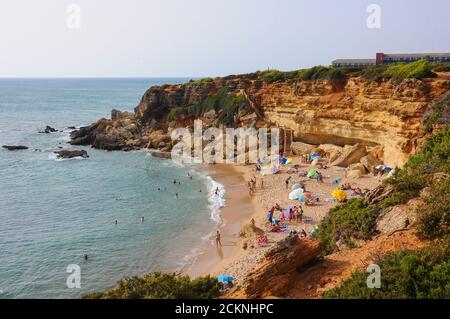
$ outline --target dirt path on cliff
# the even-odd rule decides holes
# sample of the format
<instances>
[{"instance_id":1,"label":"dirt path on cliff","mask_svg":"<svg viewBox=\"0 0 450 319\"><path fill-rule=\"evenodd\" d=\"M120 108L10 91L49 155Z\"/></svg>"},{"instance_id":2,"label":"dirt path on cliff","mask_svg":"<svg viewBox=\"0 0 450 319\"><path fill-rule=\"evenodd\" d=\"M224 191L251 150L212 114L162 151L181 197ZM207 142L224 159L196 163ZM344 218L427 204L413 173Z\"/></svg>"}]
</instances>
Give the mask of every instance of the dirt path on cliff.
<instances>
[{"instance_id":1,"label":"dirt path on cliff","mask_svg":"<svg viewBox=\"0 0 450 319\"><path fill-rule=\"evenodd\" d=\"M285 298L321 298L324 292L337 286L349 278L354 271L359 270L364 271L367 267L377 256L403 249L417 249L426 245L428 243L420 240L415 236L414 229L402 230L390 235L384 234L378 236L360 247L328 255L321 261L304 269L303 271L294 273L291 279L293 283L292 287L286 292Z\"/></svg>"}]
</instances>

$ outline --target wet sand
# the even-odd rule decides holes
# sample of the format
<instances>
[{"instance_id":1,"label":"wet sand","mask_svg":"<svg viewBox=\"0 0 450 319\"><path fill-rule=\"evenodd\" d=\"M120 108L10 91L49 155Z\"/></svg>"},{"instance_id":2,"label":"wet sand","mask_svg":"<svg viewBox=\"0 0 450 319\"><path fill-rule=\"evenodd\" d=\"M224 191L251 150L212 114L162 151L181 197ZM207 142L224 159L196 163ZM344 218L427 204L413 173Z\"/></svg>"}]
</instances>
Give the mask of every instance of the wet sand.
<instances>
[{"instance_id":1,"label":"wet sand","mask_svg":"<svg viewBox=\"0 0 450 319\"><path fill-rule=\"evenodd\" d=\"M216 181L225 187L225 206L221 210L222 223L216 228L220 231L222 246L218 248L215 243L215 231L214 229L212 241L207 249L198 256L182 269L182 273L195 277L207 274L212 273L212 269L219 269L238 253L239 232L242 225L249 222L254 213L255 209L252 199L249 195L244 176L242 167L232 165L220 164L217 164L204 167L208 174Z\"/></svg>"}]
</instances>

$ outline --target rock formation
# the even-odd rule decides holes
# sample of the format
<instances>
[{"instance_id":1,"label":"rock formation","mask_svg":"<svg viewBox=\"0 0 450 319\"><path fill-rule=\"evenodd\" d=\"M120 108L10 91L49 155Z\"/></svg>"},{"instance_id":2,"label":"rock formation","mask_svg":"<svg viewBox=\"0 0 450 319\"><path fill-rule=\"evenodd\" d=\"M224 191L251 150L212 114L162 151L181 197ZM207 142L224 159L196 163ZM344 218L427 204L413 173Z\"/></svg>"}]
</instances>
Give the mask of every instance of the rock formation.
<instances>
[{"instance_id":1,"label":"rock formation","mask_svg":"<svg viewBox=\"0 0 450 319\"><path fill-rule=\"evenodd\" d=\"M261 298L269 296L280 296L287 291L292 283L290 279L294 275L298 269L308 264L319 256L322 251L318 242L313 240L305 240L299 239L297 235L287 237L287 238L281 241L265 254L265 258L259 267L248 274L244 281L244 286L239 289L242 290L236 294L243 293L246 298Z\"/></svg>"},{"instance_id":2,"label":"rock formation","mask_svg":"<svg viewBox=\"0 0 450 319\"><path fill-rule=\"evenodd\" d=\"M168 152L172 146L169 138L171 130L177 127L192 127L194 118L201 118L206 126L217 124L223 110L209 111L202 114L182 116L173 120L168 120L168 114L172 109L190 106L202 103L217 93L221 88L225 88L232 94L243 96L249 107L249 112L235 114L235 125L278 127L293 130L294 141L313 145L330 144L339 146L358 145L358 150L344 149L344 153L357 151L360 158L377 149L377 155L373 158L390 166L402 165L410 154L414 153L426 133L421 127L421 120L431 102L448 90L449 83L448 76L420 80L408 79L398 83L391 81L371 82L359 77L351 77L345 80L333 81L328 80L282 81L269 83L260 78L247 75L220 77L209 81L195 81L183 84L154 86L147 90L133 113L112 110L111 120L103 119L94 124L73 132L71 143L75 145L88 145L107 150L125 150L143 147L158 148ZM344 156L338 164L345 165L356 160L348 158L334 149L335 161ZM365 163L369 171L375 162L372 158L366 158ZM293 147L295 153L301 149L297 145ZM362 150L365 146L367 153Z\"/></svg>"},{"instance_id":3,"label":"rock formation","mask_svg":"<svg viewBox=\"0 0 450 319\"><path fill-rule=\"evenodd\" d=\"M25 150L29 148L27 146L19 145L4 145L1 147L11 151L18 150Z\"/></svg>"},{"instance_id":4,"label":"rock formation","mask_svg":"<svg viewBox=\"0 0 450 319\"><path fill-rule=\"evenodd\" d=\"M64 150L60 151L53 152L56 153L58 155L57 158L62 159L68 159L76 157L88 158L89 157L88 153L84 150L72 150L74 151L67 150Z\"/></svg>"}]
</instances>

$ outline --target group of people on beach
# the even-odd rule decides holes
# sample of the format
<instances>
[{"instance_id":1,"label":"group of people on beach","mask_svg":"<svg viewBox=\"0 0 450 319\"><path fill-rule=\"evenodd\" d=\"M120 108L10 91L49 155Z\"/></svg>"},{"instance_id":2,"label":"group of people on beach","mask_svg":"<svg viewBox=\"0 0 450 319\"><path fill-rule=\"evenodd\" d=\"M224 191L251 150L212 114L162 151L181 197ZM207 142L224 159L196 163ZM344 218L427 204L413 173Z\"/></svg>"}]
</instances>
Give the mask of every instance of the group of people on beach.
<instances>
[{"instance_id":1,"label":"group of people on beach","mask_svg":"<svg viewBox=\"0 0 450 319\"><path fill-rule=\"evenodd\" d=\"M283 211L283 210L277 202L276 205L272 207L269 211L267 215L267 221L271 224L276 226L277 225L281 222L286 222L286 221L290 223L291 221L302 222L303 220L303 216L304 212L302 207L301 205L297 206L291 207L284 212ZM278 216L275 216L275 212L278 212Z\"/></svg>"}]
</instances>

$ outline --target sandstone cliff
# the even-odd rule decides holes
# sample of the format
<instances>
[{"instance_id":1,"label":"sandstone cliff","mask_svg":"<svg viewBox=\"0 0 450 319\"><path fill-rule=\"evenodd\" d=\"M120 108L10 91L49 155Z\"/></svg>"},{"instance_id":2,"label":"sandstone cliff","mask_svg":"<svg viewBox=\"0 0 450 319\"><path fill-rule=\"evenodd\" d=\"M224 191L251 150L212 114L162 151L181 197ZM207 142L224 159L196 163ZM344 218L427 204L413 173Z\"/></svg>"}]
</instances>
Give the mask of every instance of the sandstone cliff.
<instances>
[{"instance_id":1,"label":"sandstone cliff","mask_svg":"<svg viewBox=\"0 0 450 319\"><path fill-rule=\"evenodd\" d=\"M225 87L230 94L244 97L248 108L235 114L234 125L241 125L277 127L292 129L294 141L316 144L326 144L343 145L360 143L369 146L380 146L382 159L385 164L391 166L402 165L410 154L414 153L425 133L421 125L422 117L433 100L449 90L450 82L448 74L440 73L438 77L420 80L408 79L398 83L392 81L372 82L359 77L335 80L281 81L270 83L259 77L247 75L231 76L203 81L192 81L186 84L155 86L146 91L133 114L114 111L111 121L103 119L97 123L73 133L72 144L90 144L96 147L110 150L149 147L170 150L172 145L167 135L173 127L191 126L195 117L202 117L207 126L219 124L217 119L221 112L220 108L211 114L183 115L172 121L167 120L171 109L201 104Z\"/></svg>"}]
</instances>

